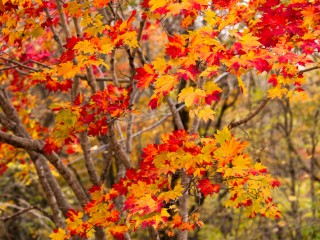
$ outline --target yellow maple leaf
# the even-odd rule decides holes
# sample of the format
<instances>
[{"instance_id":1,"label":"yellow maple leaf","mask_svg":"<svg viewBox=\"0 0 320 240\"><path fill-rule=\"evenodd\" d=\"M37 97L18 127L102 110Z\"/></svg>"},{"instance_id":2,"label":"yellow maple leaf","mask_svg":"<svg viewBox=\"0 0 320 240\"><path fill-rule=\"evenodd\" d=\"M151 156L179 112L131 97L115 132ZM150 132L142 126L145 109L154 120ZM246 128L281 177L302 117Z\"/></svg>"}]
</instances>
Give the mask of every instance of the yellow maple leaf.
<instances>
[{"instance_id":1,"label":"yellow maple leaf","mask_svg":"<svg viewBox=\"0 0 320 240\"><path fill-rule=\"evenodd\" d=\"M212 81L208 82L206 82L204 86L204 88L206 91L206 92L210 94L216 91L222 92L222 90L217 84Z\"/></svg>"},{"instance_id":2,"label":"yellow maple leaf","mask_svg":"<svg viewBox=\"0 0 320 240\"><path fill-rule=\"evenodd\" d=\"M57 71L57 73L59 76L63 76L65 78L72 78L77 74L77 70L78 70L76 66L75 67L71 61L67 61L69 62L61 63L59 65Z\"/></svg>"},{"instance_id":3,"label":"yellow maple leaf","mask_svg":"<svg viewBox=\"0 0 320 240\"><path fill-rule=\"evenodd\" d=\"M101 49L100 52L104 54L110 54L114 47L114 45L111 40L111 39L105 36L106 37L102 37L100 41L98 41L98 43Z\"/></svg>"},{"instance_id":4,"label":"yellow maple leaf","mask_svg":"<svg viewBox=\"0 0 320 240\"><path fill-rule=\"evenodd\" d=\"M270 97L272 99L278 98L281 99L283 95L285 95L288 91L287 89L279 87L280 86L277 86L268 90L268 97Z\"/></svg>"},{"instance_id":5,"label":"yellow maple leaf","mask_svg":"<svg viewBox=\"0 0 320 240\"><path fill-rule=\"evenodd\" d=\"M66 235L66 231L63 229L60 228L56 230L55 229L53 233L48 236L53 240L63 240L68 239L70 238Z\"/></svg>"},{"instance_id":6,"label":"yellow maple leaf","mask_svg":"<svg viewBox=\"0 0 320 240\"><path fill-rule=\"evenodd\" d=\"M154 68L159 74L163 74L165 70L166 70L168 65L167 61L163 58L161 58L159 57L155 59L152 63L154 67Z\"/></svg>"},{"instance_id":7,"label":"yellow maple leaf","mask_svg":"<svg viewBox=\"0 0 320 240\"><path fill-rule=\"evenodd\" d=\"M307 100L309 96L308 96L307 92L303 91L294 91L290 90L287 94L288 97L291 102L302 102Z\"/></svg>"},{"instance_id":8,"label":"yellow maple leaf","mask_svg":"<svg viewBox=\"0 0 320 240\"><path fill-rule=\"evenodd\" d=\"M171 14L175 15L179 14L182 9L182 7L180 3L173 3L169 5L168 4L167 8Z\"/></svg>"},{"instance_id":9,"label":"yellow maple leaf","mask_svg":"<svg viewBox=\"0 0 320 240\"><path fill-rule=\"evenodd\" d=\"M83 27L85 27L93 23L93 20L91 16L84 16L81 21L80 25Z\"/></svg>"},{"instance_id":10,"label":"yellow maple leaf","mask_svg":"<svg viewBox=\"0 0 320 240\"><path fill-rule=\"evenodd\" d=\"M237 171L239 171L243 169L248 169L250 164L251 164L251 159L249 158L244 157L243 155L240 155L236 157L232 160L233 167L237 169Z\"/></svg>"},{"instance_id":11,"label":"yellow maple leaf","mask_svg":"<svg viewBox=\"0 0 320 240\"><path fill-rule=\"evenodd\" d=\"M209 119L214 120L214 117L215 113L209 105L207 105L197 113L197 117L201 120L201 119L205 121L203 122L207 122Z\"/></svg>"},{"instance_id":12,"label":"yellow maple leaf","mask_svg":"<svg viewBox=\"0 0 320 240\"><path fill-rule=\"evenodd\" d=\"M164 0L150 0L149 3L150 7L151 5L150 11L154 11L159 8L163 7L168 4L168 1Z\"/></svg>"},{"instance_id":13,"label":"yellow maple leaf","mask_svg":"<svg viewBox=\"0 0 320 240\"><path fill-rule=\"evenodd\" d=\"M224 130L217 130L217 134L214 135L216 139L216 140L219 144L223 144L225 141L229 141L231 138L231 134L229 129L226 126L222 129Z\"/></svg>"},{"instance_id":14,"label":"yellow maple leaf","mask_svg":"<svg viewBox=\"0 0 320 240\"><path fill-rule=\"evenodd\" d=\"M215 11L209 10L208 9L205 13L205 17L204 19L207 23L208 24L213 27L218 23L219 19L219 17L217 17Z\"/></svg>"},{"instance_id":15,"label":"yellow maple leaf","mask_svg":"<svg viewBox=\"0 0 320 240\"><path fill-rule=\"evenodd\" d=\"M186 107L190 107L193 104L198 104L202 101L201 100L205 98L206 94L206 93L204 90L200 89L196 89L195 91L193 87L188 87L184 89L183 89L179 95L178 97L178 101L180 102L185 101Z\"/></svg>"},{"instance_id":16,"label":"yellow maple leaf","mask_svg":"<svg viewBox=\"0 0 320 240\"><path fill-rule=\"evenodd\" d=\"M245 95L246 92L246 88L242 79L241 76L237 76L238 83L241 90Z\"/></svg>"},{"instance_id":17,"label":"yellow maple leaf","mask_svg":"<svg viewBox=\"0 0 320 240\"><path fill-rule=\"evenodd\" d=\"M79 52L81 51L82 52L86 54L86 53L93 54L96 52L97 48L96 46L92 44L89 40L82 40L84 41L79 41L74 47L73 49L78 51Z\"/></svg>"},{"instance_id":18,"label":"yellow maple leaf","mask_svg":"<svg viewBox=\"0 0 320 240\"><path fill-rule=\"evenodd\" d=\"M258 42L259 38L252 35L250 32L245 34L245 33L241 36L237 35L239 36L239 42L241 43L243 51L247 51L251 49L262 45L259 41Z\"/></svg>"},{"instance_id":19,"label":"yellow maple leaf","mask_svg":"<svg viewBox=\"0 0 320 240\"><path fill-rule=\"evenodd\" d=\"M167 93L171 91L177 82L178 81L177 78L171 75L163 75L156 80L155 85L156 90L154 91L157 93Z\"/></svg>"},{"instance_id":20,"label":"yellow maple leaf","mask_svg":"<svg viewBox=\"0 0 320 240\"><path fill-rule=\"evenodd\" d=\"M125 45L126 43L129 47L134 48L138 48L139 46L137 39L137 35L136 31L129 31L127 32L120 37L123 39L124 39Z\"/></svg>"},{"instance_id":21,"label":"yellow maple leaf","mask_svg":"<svg viewBox=\"0 0 320 240\"><path fill-rule=\"evenodd\" d=\"M169 202L170 200L174 200L181 196L184 188L182 186L179 182L174 188L174 189L169 191L163 192L159 194L158 198L166 202Z\"/></svg>"}]
</instances>

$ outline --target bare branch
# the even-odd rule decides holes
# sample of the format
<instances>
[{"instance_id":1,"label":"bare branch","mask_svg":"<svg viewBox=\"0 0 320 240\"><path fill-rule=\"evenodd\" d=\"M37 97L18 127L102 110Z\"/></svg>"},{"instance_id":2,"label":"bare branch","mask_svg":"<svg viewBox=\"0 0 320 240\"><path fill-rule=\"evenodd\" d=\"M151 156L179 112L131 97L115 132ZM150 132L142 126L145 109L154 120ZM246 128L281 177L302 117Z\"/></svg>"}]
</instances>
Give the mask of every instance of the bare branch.
<instances>
[{"instance_id":1,"label":"bare branch","mask_svg":"<svg viewBox=\"0 0 320 240\"><path fill-rule=\"evenodd\" d=\"M158 121L151 125L145 128L140 131L133 134L132 133L132 138L136 137L147 131L148 131L160 125L161 124L167 119L171 116L172 116L172 113L170 113L168 114L163 117ZM182 105L178 108L176 109L178 112L185 107L185 104Z\"/></svg>"},{"instance_id":2,"label":"bare branch","mask_svg":"<svg viewBox=\"0 0 320 240\"><path fill-rule=\"evenodd\" d=\"M117 76L115 70L115 56L116 50L114 50L116 49L112 50L111 54L110 65L110 69L112 76L111 80L113 81L116 87L119 87L119 84Z\"/></svg>"},{"instance_id":3,"label":"bare branch","mask_svg":"<svg viewBox=\"0 0 320 240\"><path fill-rule=\"evenodd\" d=\"M270 100L269 98L265 98L261 103L257 109L253 112L248 115L248 116L241 120L235 122L231 122L228 127L230 129L237 127L245 123L246 123L252 119L258 114L260 113L260 112L266 105L269 101Z\"/></svg>"},{"instance_id":4,"label":"bare branch","mask_svg":"<svg viewBox=\"0 0 320 240\"><path fill-rule=\"evenodd\" d=\"M0 217L0 221L5 222L9 220L13 219L24 213L28 212L28 211L36 209L36 207L35 206L31 206L26 208L25 208L11 215L3 217Z\"/></svg>"},{"instance_id":5,"label":"bare branch","mask_svg":"<svg viewBox=\"0 0 320 240\"><path fill-rule=\"evenodd\" d=\"M127 169L131 168L131 162L125 151L122 146L118 141L115 135L115 132L113 124L110 124L109 127L108 135L111 143L111 147L115 153L116 157L121 160L125 167Z\"/></svg>"},{"instance_id":6,"label":"bare branch","mask_svg":"<svg viewBox=\"0 0 320 240\"><path fill-rule=\"evenodd\" d=\"M227 72L225 72L223 73L217 77L214 81L216 83L217 83L230 74Z\"/></svg>"},{"instance_id":7,"label":"bare branch","mask_svg":"<svg viewBox=\"0 0 320 240\"><path fill-rule=\"evenodd\" d=\"M6 133L2 131L0 131L0 141L11 145L18 148L22 148L27 150L36 151L42 151L43 147L43 144L42 144L38 141L31 139L26 138L18 137L14 135Z\"/></svg>"},{"instance_id":8,"label":"bare branch","mask_svg":"<svg viewBox=\"0 0 320 240\"><path fill-rule=\"evenodd\" d=\"M57 31L54 27L55 26L51 25L50 28L53 34L53 37L54 39L58 45L58 47L61 54L64 50L63 43L60 37L60 36ZM47 18L51 19L50 13L48 8L46 7L44 8Z\"/></svg>"},{"instance_id":9,"label":"bare branch","mask_svg":"<svg viewBox=\"0 0 320 240\"><path fill-rule=\"evenodd\" d=\"M80 142L84 157L86 166L89 176L90 179L93 185L99 185L100 180L95 168L90 150L90 145L87 134L88 133L84 132L80 134Z\"/></svg>"},{"instance_id":10,"label":"bare branch","mask_svg":"<svg viewBox=\"0 0 320 240\"><path fill-rule=\"evenodd\" d=\"M62 2L59 0L54 1L56 2L57 10L58 10L59 18L61 25L66 37L69 38L71 37L70 31L68 25L65 14L64 15L63 9Z\"/></svg>"},{"instance_id":11,"label":"bare branch","mask_svg":"<svg viewBox=\"0 0 320 240\"><path fill-rule=\"evenodd\" d=\"M56 200L56 198L52 189L49 184L45 175L43 167L40 159L39 158L35 160L34 159L35 166L39 179L39 181L44 191L49 204L53 214L53 220L55 223L57 227L61 227L65 226L65 224L60 213L58 204Z\"/></svg>"},{"instance_id":12,"label":"bare branch","mask_svg":"<svg viewBox=\"0 0 320 240\"><path fill-rule=\"evenodd\" d=\"M312 67L305 69L299 71L298 74L304 73L307 72L318 69L320 68L320 66L316 66Z\"/></svg>"},{"instance_id":13,"label":"bare branch","mask_svg":"<svg viewBox=\"0 0 320 240\"><path fill-rule=\"evenodd\" d=\"M41 70L37 69L36 69L26 65L14 60L5 58L4 57L0 57L0 59L5 60L3 61L7 61L16 65L20 67L25 68L31 71L37 72Z\"/></svg>"},{"instance_id":14,"label":"bare branch","mask_svg":"<svg viewBox=\"0 0 320 240\"><path fill-rule=\"evenodd\" d=\"M178 129L179 129L183 130L184 128L181 118L174 103L172 98L168 96L167 99L168 104L172 113L175 123Z\"/></svg>"},{"instance_id":15,"label":"bare branch","mask_svg":"<svg viewBox=\"0 0 320 240\"><path fill-rule=\"evenodd\" d=\"M51 153L53 154L44 154L44 155L57 170L59 173L66 181L74 193L81 204L83 205L89 200L86 194L82 188L80 184L72 173L71 171L61 160L55 153Z\"/></svg>"},{"instance_id":16,"label":"bare branch","mask_svg":"<svg viewBox=\"0 0 320 240\"><path fill-rule=\"evenodd\" d=\"M107 77L96 77L95 79L97 82L102 81L108 82L112 82L114 81L113 78ZM130 80L128 79L117 79L118 83L130 83ZM78 74L80 75L75 75L84 80L87 80L87 76L86 75L82 75Z\"/></svg>"}]
</instances>

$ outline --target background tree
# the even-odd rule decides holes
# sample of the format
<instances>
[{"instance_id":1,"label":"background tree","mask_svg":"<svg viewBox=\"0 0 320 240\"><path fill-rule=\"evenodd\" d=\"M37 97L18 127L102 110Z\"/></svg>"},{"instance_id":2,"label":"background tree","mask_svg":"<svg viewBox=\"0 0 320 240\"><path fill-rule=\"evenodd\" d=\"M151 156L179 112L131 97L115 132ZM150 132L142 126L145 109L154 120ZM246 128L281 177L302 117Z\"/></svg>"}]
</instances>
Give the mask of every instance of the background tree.
<instances>
[{"instance_id":1,"label":"background tree","mask_svg":"<svg viewBox=\"0 0 320 240\"><path fill-rule=\"evenodd\" d=\"M320 238L316 226L318 219L319 172L318 147L318 78L320 1L242 1L238 0L224 1L107 1L61 1L1 0L0 5L1 39L0 139L1 143L1 226L4 239L30 239L49 236L53 239L68 239L72 237L103 239L107 238L194 239L222 238L283 239ZM283 185L272 197L271 190L280 185L279 179ZM269 167L279 180L272 178L265 166Z\"/></svg>"}]
</instances>

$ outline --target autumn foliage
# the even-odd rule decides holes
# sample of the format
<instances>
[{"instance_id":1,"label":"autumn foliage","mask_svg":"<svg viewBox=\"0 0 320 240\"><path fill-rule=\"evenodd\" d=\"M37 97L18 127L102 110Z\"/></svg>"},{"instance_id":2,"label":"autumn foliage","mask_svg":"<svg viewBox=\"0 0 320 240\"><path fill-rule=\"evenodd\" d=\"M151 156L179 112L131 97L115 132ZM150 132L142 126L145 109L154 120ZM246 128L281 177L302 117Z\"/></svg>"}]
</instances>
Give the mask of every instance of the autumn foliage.
<instances>
[{"instance_id":1,"label":"autumn foliage","mask_svg":"<svg viewBox=\"0 0 320 240\"><path fill-rule=\"evenodd\" d=\"M188 239L188 232L203 226L200 214L195 210L189 211L188 198L203 199L227 193L222 205L228 208L242 208L248 218L260 216L272 219L281 219L281 212L273 201L272 191L281 183L271 176L265 165L249 156L247 148L249 143L233 135L232 129L248 122L259 113L269 100L278 99L303 100L307 98L305 73L320 67L313 55L320 50L320 1L292 0L288 1L272 0L228 0L224 1L192 0L151 0L135 1L105 0L61 1L1 0L0 6L1 44L0 48L1 80L0 100L1 146L0 174L4 176L12 164L34 166L33 174L38 178L52 212L54 225L50 238L58 240L70 239L74 236L101 239L112 236L117 239L128 239L137 231L148 229L151 239L176 236L180 239ZM264 83L265 98L257 109L246 117L215 130L214 134L204 136L201 124L215 121L215 109L231 82L221 83L224 79L233 77L242 95L247 93L246 79L250 73L260 77ZM153 124L146 120L142 129L137 126L139 117L166 110L170 112L175 130L168 127L153 139L146 137L142 146L133 138L162 124L165 119ZM89 178L89 183L84 186L76 171L70 167L78 155ZM103 164L98 163L93 155L94 150L102 150ZM66 195L59 178L64 179L64 183L73 194ZM178 112L187 108L189 122ZM24 169L25 180L33 170Z\"/></svg>"}]
</instances>

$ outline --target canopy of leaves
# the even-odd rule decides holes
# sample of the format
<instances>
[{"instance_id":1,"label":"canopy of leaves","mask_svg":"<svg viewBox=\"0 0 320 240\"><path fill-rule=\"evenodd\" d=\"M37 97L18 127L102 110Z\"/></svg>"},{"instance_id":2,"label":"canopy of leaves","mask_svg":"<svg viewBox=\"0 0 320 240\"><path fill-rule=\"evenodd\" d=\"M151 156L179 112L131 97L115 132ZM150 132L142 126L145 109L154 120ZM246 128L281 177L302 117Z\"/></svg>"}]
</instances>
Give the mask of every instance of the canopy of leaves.
<instances>
[{"instance_id":1,"label":"canopy of leaves","mask_svg":"<svg viewBox=\"0 0 320 240\"><path fill-rule=\"evenodd\" d=\"M106 235L121 239L147 228L151 234L171 237L177 234L179 239L187 239L187 234L204 226L196 206L190 211L187 199L195 198L201 207L205 198L215 197L228 209L242 209L240 213L252 218L259 216L274 220L281 217L280 209L273 201L272 190L281 183L271 176L261 161L252 160L252 150L248 149L251 134L260 135L254 131L246 135L247 141L243 141L234 136L230 130L248 122L264 108L269 100L274 99L282 104L285 120L256 127L269 132L272 138L273 131L283 130L282 135L289 153L304 163L290 138L293 127L291 103L302 100L306 101L308 89L306 76L308 72L319 68L320 32L320 1L294 0L219 0L215 1L201 0L154 0L132 1L110 0L76 1L0 0L0 26L1 30L0 61L1 69L0 112L0 175L5 177L19 179L22 184L34 184L39 181L52 214L47 214L52 221L50 227L55 229L49 236L53 239L70 239L74 236L101 239ZM312 204L316 203L315 183L318 178L314 171L316 167L316 136L311 134L312 165L301 167L311 176ZM296 196L294 162L290 160L291 195ZM252 110L252 104L259 95L257 88L265 96L259 108ZM236 122L231 121L241 116L244 104L250 109L246 117ZM292 219L298 215L298 204L291 203ZM172 117L173 125L165 121ZM234 107L239 97L241 103ZM83 190L89 188L89 195ZM227 120L222 117L229 113ZM76 168L72 165L81 162Z\"/></svg>"}]
</instances>

